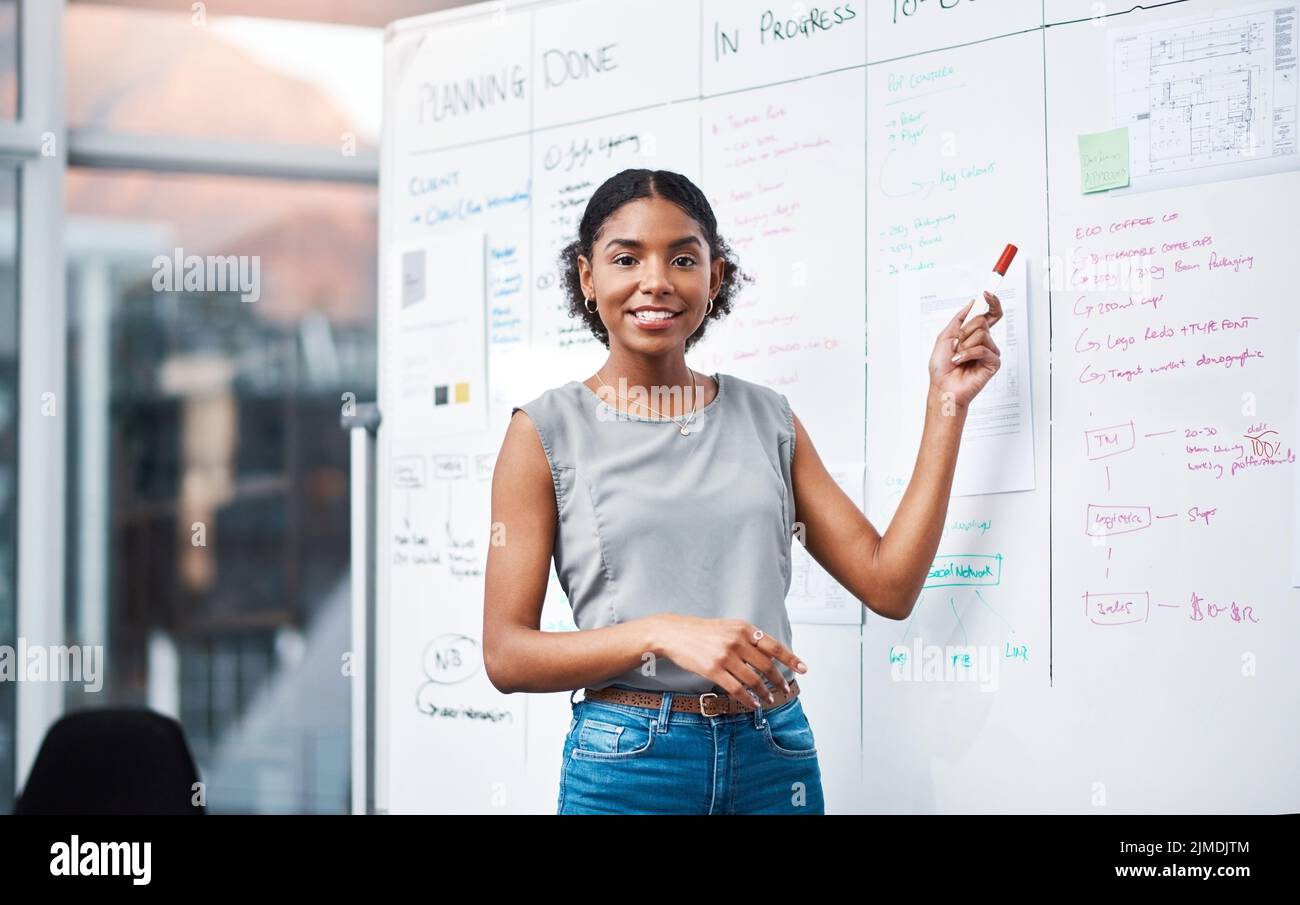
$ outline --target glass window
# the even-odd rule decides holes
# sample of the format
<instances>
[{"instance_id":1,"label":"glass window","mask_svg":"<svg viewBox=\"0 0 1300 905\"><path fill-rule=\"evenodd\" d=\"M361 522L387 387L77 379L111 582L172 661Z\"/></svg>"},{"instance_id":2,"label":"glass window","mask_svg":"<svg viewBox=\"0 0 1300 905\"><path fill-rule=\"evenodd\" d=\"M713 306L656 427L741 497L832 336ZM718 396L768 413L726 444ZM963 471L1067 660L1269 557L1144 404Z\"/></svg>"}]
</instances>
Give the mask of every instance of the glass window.
<instances>
[{"instance_id":1,"label":"glass window","mask_svg":"<svg viewBox=\"0 0 1300 905\"><path fill-rule=\"evenodd\" d=\"M216 3L192 13L189 2L161 10L75 2L66 9L67 119L70 128L91 127L122 132L214 137L219 140L326 146L347 151L377 147L381 112L382 74L382 33L380 29L215 14ZM276 3L260 4L271 13Z\"/></svg>"},{"instance_id":2,"label":"glass window","mask_svg":"<svg viewBox=\"0 0 1300 905\"><path fill-rule=\"evenodd\" d=\"M280 19L322 22L379 28L394 20L429 13L435 9L443 9L476 3L481 0L367 0L363 3L352 0L220 0L220 4L208 3L209 9L215 8L225 15L271 17ZM88 3L142 9L167 10L190 9L191 0L73 0L75 4Z\"/></svg>"},{"instance_id":3,"label":"glass window","mask_svg":"<svg viewBox=\"0 0 1300 905\"><path fill-rule=\"evenodd\" d=\"M0 0L0 118L15 119L18 114L19 82L18 65L18 0Z\"/></svg>"},{"instance_id":4,"label":"glass window","mask_svg":"<svg viewBox=\"0 0 1300 905\"><path fill-rule=\"evenodd\" d=\"M344 401L375 397L377 199L375 187L72 168L67 181L69 364L67 643L106 645L106 679L98 694L69 684L67 706L145 705L179 717L201 768L213 812L348 812L350 682L341 675L342 655L350 649L348 439L338 423Z\"/></svg>"},{"instance_id":5,"label":"glass window","mask_svg":"<svg viewBox=\"0 0 1300 905\"><path fill-rule=\"evenodd\" d=\"M16 207L18 175L14 169L0 169L0 644L15 650L17 643L17 529L18 379L19 375L16 247ZM15 746L16 682L0 680L0 813L12 812L15 774Z\"/></svg>"}]
</instances>

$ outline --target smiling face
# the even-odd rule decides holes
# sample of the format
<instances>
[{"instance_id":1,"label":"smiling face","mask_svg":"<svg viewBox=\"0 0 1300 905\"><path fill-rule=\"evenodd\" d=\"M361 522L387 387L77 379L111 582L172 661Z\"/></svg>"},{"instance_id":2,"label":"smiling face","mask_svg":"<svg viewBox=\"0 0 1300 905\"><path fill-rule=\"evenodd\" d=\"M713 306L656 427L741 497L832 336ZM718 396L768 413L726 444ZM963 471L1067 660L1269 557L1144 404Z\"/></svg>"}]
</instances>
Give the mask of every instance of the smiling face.
<instances>
[{"instance_id":1,"label":"smiling face","mask_svg":"<svg viewBox=\"0 0 1300 905\"><path fill-rule=\"evenodd\" d=\"M584 297L596 299L600 316L609 332L611 352L616 344L636 353L653 354L681 346L702 324L708 302L720 289L725 268L724 259L711 259L707 242L698 223L678 206L660 198L642 198L625 204L606 220L594 240L591 260L579 255L578 262Z\"/></svg>"}]
</instances>

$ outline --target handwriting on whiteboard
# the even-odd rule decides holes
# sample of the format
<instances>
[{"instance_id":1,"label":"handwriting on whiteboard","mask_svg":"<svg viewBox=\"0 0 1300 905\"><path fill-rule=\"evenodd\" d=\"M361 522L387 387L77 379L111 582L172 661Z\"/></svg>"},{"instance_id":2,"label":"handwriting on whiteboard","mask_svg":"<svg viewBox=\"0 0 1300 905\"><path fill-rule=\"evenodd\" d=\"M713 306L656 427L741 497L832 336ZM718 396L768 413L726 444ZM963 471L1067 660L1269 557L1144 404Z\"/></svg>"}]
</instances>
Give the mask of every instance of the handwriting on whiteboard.
<instances>
[{"instance_id":1,"label":"handwriting on whiteboard","mask_svg":"<svg viewBox=\"0 0 1300 905\"><path fill-rule=\"evenodd\" d=\"M975 0L893 0L893 22L897 23L906 20L924 10L946 11L956 8L964 3L971 4Z\"/></svg>"}]
</instances>

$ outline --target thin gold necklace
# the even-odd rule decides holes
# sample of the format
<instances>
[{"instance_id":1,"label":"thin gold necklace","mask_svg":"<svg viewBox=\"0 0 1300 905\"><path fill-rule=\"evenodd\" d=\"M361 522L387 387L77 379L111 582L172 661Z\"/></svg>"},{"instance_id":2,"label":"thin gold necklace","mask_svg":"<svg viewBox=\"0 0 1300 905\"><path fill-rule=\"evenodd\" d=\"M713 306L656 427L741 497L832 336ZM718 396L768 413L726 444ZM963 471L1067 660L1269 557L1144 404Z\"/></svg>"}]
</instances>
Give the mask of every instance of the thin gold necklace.
<instances>
[{"instance_id":1,"label":"thin gold necklace","mask_svg":"<svg viewBox=\"0 0 1300 905\"><path fill-rule=\"evenodd\" d=\"M602 385L612 390L618 398L629 404L641 405L653 412L661 417L666 417L679 425L679 433L683 436L689 436L689 425L698 410L698 406L700 385L694 382L695 375L693 370L688 368L692 376L692 384L694 388L693 397L693 410L684 422L673 416L663 414L647 403L638 402L633 403L604 381L598 369L595 375Z\"/></svg>"}]
</instances>

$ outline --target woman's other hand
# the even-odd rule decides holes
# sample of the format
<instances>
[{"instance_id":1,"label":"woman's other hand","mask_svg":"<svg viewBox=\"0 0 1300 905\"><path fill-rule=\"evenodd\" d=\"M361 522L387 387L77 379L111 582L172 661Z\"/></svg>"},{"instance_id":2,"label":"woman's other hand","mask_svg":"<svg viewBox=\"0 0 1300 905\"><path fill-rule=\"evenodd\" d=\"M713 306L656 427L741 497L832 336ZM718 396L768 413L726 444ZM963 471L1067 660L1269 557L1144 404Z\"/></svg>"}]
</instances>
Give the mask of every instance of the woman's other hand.
<instances>
[{"instance_id":1,"label":"woman's other hand","mask_svg":"<svg viewBox=\"0 0 1300 905\"><path fill-rule=\"evenodd\" d=\"M678 666L709 679L752 710L757 708L750 696L750 688L764 704L774 703L763 680L765 675L774 688L789 688L777 665L777 661L784 663L797 673L806 672L806 667L793 652L770 635L744 620L695 617L676 614L664 614L655 618L660 622L656 632L658 652Z\"/></svg>"}]
</instances>

